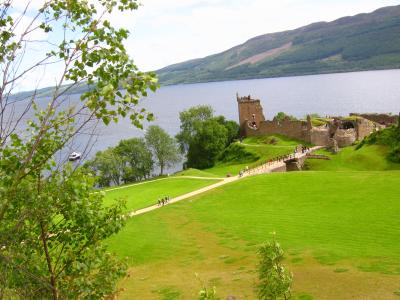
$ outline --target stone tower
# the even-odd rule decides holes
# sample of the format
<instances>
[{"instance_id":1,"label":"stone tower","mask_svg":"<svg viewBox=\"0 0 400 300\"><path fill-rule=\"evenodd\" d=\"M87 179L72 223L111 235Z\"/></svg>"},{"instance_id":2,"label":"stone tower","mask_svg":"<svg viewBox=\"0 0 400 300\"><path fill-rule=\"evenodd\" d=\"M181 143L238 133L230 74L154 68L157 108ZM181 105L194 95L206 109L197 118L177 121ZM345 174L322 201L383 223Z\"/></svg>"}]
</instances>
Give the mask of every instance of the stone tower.
<instances>
[{"instance_id":1,"label":"stone tower","mask_svg":"<svg viewBox=\"0 0 400 300\"><path fill-rule=\"evenodd\" d=\"M266 120L263 114L263 109L260 103L260 99L252 99L250 95L248 96L240 97L237 93L237 98L239 114L239 123L241 130L241 134L244 134L246 125L247 127L249 122L255 122L257 128L259 128L259 123Z\"/></svg>"}]
</instances>

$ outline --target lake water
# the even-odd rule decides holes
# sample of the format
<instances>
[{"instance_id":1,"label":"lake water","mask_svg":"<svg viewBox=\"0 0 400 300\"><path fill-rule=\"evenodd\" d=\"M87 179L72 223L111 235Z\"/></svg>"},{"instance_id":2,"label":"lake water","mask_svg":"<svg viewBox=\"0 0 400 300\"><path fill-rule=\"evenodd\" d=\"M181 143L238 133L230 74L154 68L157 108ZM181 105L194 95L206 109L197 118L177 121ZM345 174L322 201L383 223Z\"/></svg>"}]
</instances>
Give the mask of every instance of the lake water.
<instances>
[{"instance_id":1,"label":"lake water","mask_svg":"<svg viewBox=\"0 0 400 300\"><path fill-rule=\"evenodd\" d=\"M155 123L167 130L171 134L176 134L179 130L179 112L193 106L207 104L212 106L217 114L224 115L227 119L238 120L238 111L236 99L236 91L241 95L250 95L254 98L260 99L264 110L264 114L267 119L272 119L277 112L282 111L297 117L302 117L310 113L317 113L321 115L347 115L352 112L391 112L397 114L400 110L400 70L388 70L386 71L375 71L306 76L222 82L168 86L160 88L156 93L152 94L143 101L142 105L155 114L156 118ZM102 129L102 144L100 148L115 144L123 138L142 135L143 133L129 125L129 120L123 120L118 124Z\"/></svg>"},{"instance_id":2,"label":"lake water","mask_svg":"<svg viewBox=\"0 0 400 300\"><path fill-rule=\"evenodd\" d=\"M163 87L142 101L141 105L155 114L156 120L151 124L158 124L174 136L179 130L179 112L193 106L207 104L213 107L217 115L224 115L227 119L238 120L238 112L236 98L237 91L240 95L250 95L261 100L265 117L270 120L277 112L282 111L297 117L302 117L310 113L317 113L321 115L347 115L352 112L391 112L397 114L400 110L400 70L387 70L383 71L375 71L319 75L252 80L219 82L169 86ZM121 139L142 136L143 132L133 127L127 119L100 129L98 142L94 145L89 156L98 151L117 144ZM83 135L75 145L77 151L85 144L85 138ZM79 95L71 95L71 102L78 99Z\"/></svg>"}]
</instances>

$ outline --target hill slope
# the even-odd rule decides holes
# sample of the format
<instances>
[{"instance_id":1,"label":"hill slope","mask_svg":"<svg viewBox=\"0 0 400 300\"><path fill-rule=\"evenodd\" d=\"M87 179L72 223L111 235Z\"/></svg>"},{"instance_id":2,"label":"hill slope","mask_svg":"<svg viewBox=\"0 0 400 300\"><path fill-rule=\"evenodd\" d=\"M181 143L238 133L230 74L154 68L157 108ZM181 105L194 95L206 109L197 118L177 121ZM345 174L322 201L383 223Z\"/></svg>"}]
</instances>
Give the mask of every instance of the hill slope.
<instances>
[{"instance_id":1,"label":"hill slope","mask_svg":"<svg viewBox=\"0 0 400 300\"><path fill-rule=\"evenodd\" d=\"M192 60L169 66L157 71L162 84L170 84L227 80L273 77L295 75L353 71L400 68L400 6L393 6L379 9L371 13L341 18L332 22L322 22L316 23L290 31L262 35L249 40L243 44L232 48L224 52L199 59Z\"/></svg>"}]
</instances>

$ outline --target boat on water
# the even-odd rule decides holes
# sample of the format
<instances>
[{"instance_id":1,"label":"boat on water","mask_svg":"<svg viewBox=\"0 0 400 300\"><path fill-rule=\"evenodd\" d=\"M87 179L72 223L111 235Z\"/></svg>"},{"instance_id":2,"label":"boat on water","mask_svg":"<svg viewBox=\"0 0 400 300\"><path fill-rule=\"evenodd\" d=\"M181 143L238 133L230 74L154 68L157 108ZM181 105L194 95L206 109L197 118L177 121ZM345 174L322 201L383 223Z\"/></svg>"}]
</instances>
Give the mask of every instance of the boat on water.
<instances>
[{"instance_id":1,"label":"boat on water","mask_svg":"<svg viewBox=\"0 0 400 300\"><path fill-rule=\"evenodd\" d=\"M69 155L68 160L71 161L75 161L80 159L82 155L81 153L77 152L73 152Z\"/></svg>"}]
</instances>

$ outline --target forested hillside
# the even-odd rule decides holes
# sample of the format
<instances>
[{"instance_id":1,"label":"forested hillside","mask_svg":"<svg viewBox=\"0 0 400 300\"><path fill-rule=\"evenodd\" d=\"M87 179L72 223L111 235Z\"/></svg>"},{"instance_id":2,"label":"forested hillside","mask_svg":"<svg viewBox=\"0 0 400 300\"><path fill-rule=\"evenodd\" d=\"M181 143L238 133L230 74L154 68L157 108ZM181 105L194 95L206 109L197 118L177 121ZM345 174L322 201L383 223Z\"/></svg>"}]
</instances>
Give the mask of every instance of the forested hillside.
<instances>
[{"instance_id":1,"label":"forested hillside","mask_svg":"<svg viewBox=\"0 0 400 300\"><path fill-rule=\"evenodd\" d=\"M169 84L199 82L270 77L352 71L400 68L400 6L380 8L372 13L342 18L332 22L322 22L316 23L290 31L268 34L256 37L240 45L218 54L169 66L157 71L162 84Z\"/></svg>"}]
</instances>

